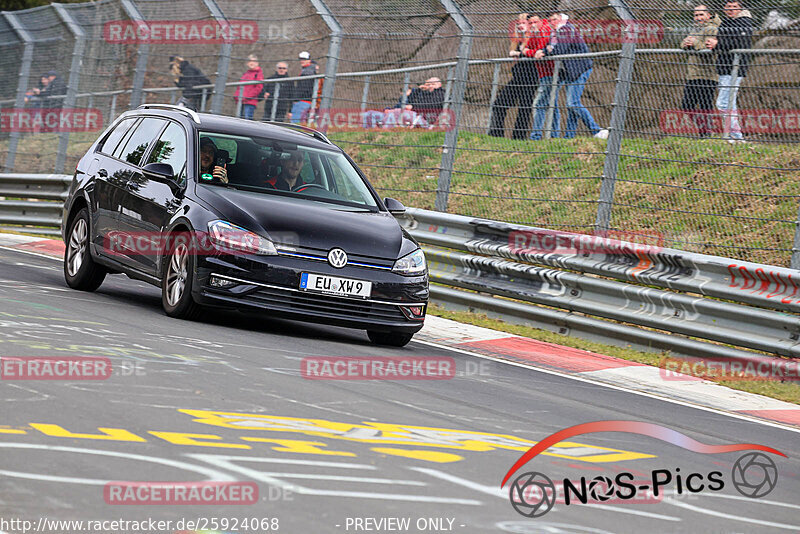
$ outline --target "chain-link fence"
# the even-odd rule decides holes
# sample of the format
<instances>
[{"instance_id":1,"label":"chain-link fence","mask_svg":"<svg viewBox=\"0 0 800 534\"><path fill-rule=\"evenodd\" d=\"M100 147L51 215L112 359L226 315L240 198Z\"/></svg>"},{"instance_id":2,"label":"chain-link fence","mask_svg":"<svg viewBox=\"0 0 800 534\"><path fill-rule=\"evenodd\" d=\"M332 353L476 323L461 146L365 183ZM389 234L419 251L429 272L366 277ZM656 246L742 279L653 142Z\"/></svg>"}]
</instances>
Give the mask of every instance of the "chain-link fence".
<instances>
[{"instance_id":1,"label":"chain-link fence","mask_svg":"<svg viewBox=\"0 0 800 534\"><path fill-rule=\"evenodd\" d=\"M412 206L620 238L683 249L800 268L798 219L800 148L800 6L786 0L700 5L668 0L576 0L568 3L501 0L311 0L254 4L241 0L105 0L93 3L56 5L0 15L0 162L7 170L68 173L101 129L123 111L144 102L174 102L188 91L175 85L181 60L201 71L187 94L200 110L239 116L248 102L256 104L254 119L302 120L323 129L361 164L380 192ZM315 81L298 94L301 51L309 51ZM241 82L250 54L257 56L261 71L252 82ZM53 83L42 78L53 71L59 81L47 100L35 93ZM50 108L60 108L56 128L44 124ZM263 87L260 78L274 77Z\"/></svg>"}]
</instances>

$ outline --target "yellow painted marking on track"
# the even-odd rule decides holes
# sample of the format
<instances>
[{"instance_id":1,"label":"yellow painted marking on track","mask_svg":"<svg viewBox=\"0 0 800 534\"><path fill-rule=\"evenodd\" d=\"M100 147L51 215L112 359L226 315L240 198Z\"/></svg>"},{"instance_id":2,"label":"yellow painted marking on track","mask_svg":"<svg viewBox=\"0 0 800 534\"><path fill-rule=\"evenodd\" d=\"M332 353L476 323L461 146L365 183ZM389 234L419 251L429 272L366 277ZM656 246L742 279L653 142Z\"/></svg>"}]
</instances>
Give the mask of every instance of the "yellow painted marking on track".
<instances>
[{"instance_id":1,"label":"yellow painted marking on track","mask_svg":"<svg viewBox=\"0 0 800 534\"><path fill-rule=\"evenodd\" d=\"M195 422L218 427L258 431L298 433L316 437L385 445L407 445L454 449L467 451L484 452L500 449L526 452L535 442L509 435L451 429L369 422L353 424L325 420L199 410L180 409L181 412L194 417ZM656 457L653 455L564 441L541 454L574 460L594 462L611 462Z\"/></svg>"},{"instance_id":2,"label":"yellow painted marking on track","mask_svg":"<svg viewBox=\"0 0 800 534\"><path fill-rule=\"evenodd\" d=\"M208 434L201 434L157 431L150 431L147 433L173 444L183 445L224 448L247 449L251 449L250 445L227 443L197 441L202 439L209 440L219 440L224 439L219 436Z\"/></svg>"},{"instance_id":3,"label":"yellow painted marking on track","mask_svg":"<svg viewBox=\"0 0 800 534\"><path fill-rule=\"evenodd\" d=\"M6 429L0 428L0 434L26 434L28 433L24 430L12 429Z\"/></svg>"},{"instance_id":4,"label":"yellow painted marking on track","mask_svg":"<svg viewBox=\"0 0 800 534\"><path fill-rule=\"evenodd\" d=\"M319 448L328 446L326 443L313 441L274 439L255 437L241 437L240 439L250 442L272 443L280 446L270 448L275 451L308 454L315 454L337 456L343 456L356 457L354 453L342 451L335 451Z\"/></svg>"},{"instance_id":5,"label":"yellow painted marking on track","mask_svg":"<svg viewBox=\"0 0 800 534\"><path fill-rule=\"evenodd\" d=\"M439 463L449 463L459 461L464 459L463 457L455 454L438 451L414 450L375 447L370 449L378 453L390 455Z\"/></svg>"},{"instance_id":6,"label":"yellow painted marking on track","mask_svg":"<svg viewBox=\"0 0 800 534\"><path fill-rule=\"evenodd\" d=\"M128 431L123 429L113 428L97 428L102 434L73 433L56 424L30 423L30 426L48 436L76 439L83 439L113 441L140 442L146 442L147 440Z\"/></svg>"}]
</instances>

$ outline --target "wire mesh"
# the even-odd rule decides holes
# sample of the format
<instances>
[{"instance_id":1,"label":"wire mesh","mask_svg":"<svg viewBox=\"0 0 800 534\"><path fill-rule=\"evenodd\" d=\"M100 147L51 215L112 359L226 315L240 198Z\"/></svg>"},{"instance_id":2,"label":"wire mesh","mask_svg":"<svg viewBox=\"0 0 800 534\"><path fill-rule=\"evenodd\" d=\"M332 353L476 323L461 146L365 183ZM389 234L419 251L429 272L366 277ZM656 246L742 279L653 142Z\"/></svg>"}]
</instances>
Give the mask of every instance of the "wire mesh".
<instances>
[{"instance_id":1,"label":"wire mesh","mask_svg":"<svg viewBox=\"0 0 800 534\"><path fill-rule=\"evenodd\" d=\"M312 108L302 119L323 129L356 159L382 195L395 197L412 207L433 208L446 192L448 212L589 233L605 232L597 215L605 202L610 202L610 236L779 265L789 265L798 217L800 187L792 178L800 168L800 54L800 32L800 6L787 0L747 2L753 35L744 47L756 53L727 54L730 74L734 55L742 80L737 93L738 114L719 109L719 95L734 87L717 72L725 42L713 51L686 51L685 37L697 35L706 43L691 5L675 0L629 0L639 30L629 96L625 102L614 102L622 75L620 51L631 27L605 0L575 0L564 12L591 54L591 74L577 84L567 58L521 59L508 52L529 45L537 49L554 44L529 17L546 18L566 6L560 2L532 4L513 0L340 0L252 3L244 0L105 0L62 6L86 35L77 83L75 108L98 108L106 125L129 106L138 78L147 102L174 102L185 93L177 89L169 58L178 55L199 69L215 87L207 89L199 107L210 110L218 88L228 84L217 97L218 112L231 116L242 112L241 88L230 85L244 76L249 55L256 54L264 78L274 75L278 61L287 63L289 77L300 74L299 52L307 50L327 80L315 82ZM77 40L52 5L13 13L34 41L34 58L26 82L29 89L39 85L42 74L54 69L66 83ZM0 165L6 163L16 135L15 169L31 172L52 172L58 149L59 133L0 130ZM0 98L3 108L13 108L25 46L4 16L0 18ZM250 30L227 41L218 37L180 40L174 33L218 28L225 23L250 25ZM70 133L65 166L70 169L98 134L97 130ZM131 9L161 33L148 40L117 38L111 32L137 31ZM283 83L275 119L284 120L295 101L294 82ZM592 120L577 120L573 131L569 114L581 89L581 103ZM255 119L271 118L272 102L256 97ZM730 23L719 1L709 6L714 24ZM609 132L623 135L618 155L605 138ZM613 124L615 108L625 112L625 123ZM560 68L556 84L550 70L558 59ZM465 33L457 23L462 14L471 30ZM527 14L525 27L517 25L521 13ZM323 110L323 94L334 89ZM601 197L612 183L613 197ZM325 19L325 6L334 19Z\"/></svg>"}]
</instances>

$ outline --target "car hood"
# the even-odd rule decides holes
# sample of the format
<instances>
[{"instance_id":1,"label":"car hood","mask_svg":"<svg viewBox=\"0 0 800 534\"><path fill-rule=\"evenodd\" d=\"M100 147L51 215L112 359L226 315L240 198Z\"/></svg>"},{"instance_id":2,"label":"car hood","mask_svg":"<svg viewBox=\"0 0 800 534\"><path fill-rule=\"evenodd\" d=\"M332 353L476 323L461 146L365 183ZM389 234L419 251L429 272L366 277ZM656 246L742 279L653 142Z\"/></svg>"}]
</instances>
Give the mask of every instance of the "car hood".
<instances>
[{"instance_id":1,"label":"car hood","mask_svg":"<svg viewBox=\"0 0 800 534\"><path fill-rule=\"evenodd\" d=\"M349 211L349 208L281 196L211 186L199 185L196 190L198 198L207 204L225 220L254 232L270 237L276 244L323 251L336 247L344 249L348 254L388 259L395 259L417 248L416 242L410 239L391 214L383 212Z\"/></svg>"}]
</instances>

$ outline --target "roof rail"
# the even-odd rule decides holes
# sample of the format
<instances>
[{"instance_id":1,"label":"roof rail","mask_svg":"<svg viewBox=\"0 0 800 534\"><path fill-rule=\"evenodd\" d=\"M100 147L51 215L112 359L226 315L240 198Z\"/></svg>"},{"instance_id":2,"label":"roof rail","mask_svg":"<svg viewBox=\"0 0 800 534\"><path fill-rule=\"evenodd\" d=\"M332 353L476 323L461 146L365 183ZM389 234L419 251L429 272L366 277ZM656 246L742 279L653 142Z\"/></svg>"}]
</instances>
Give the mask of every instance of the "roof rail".
<instances>
[{"instance_id":1,"label":"roof rail","mask_svg":"<svg viewBox=\"0 0 800 534\"><path fill-rule=\"evenodd\" d=\"M276 121L262 121L264 123L296 130L297 131L308 134L317 139L328 144L333 144L323 133L315 129L305 126L299 124L282 122Z\"/></svg>"},{"instance_id":2,"label":"roof rail","mask_svg":"<svg viewBox=\"0 0 800 534\"><path fill-rule=\"evenodd\" d=\"M143 104L139 106L138 105L137 109L159 109L171 111L181 112L187 114L195 123L200 124L200 118L198 114L193 110L184 106L175 105L167 104Z\"/></svg>"}]
</instances>

